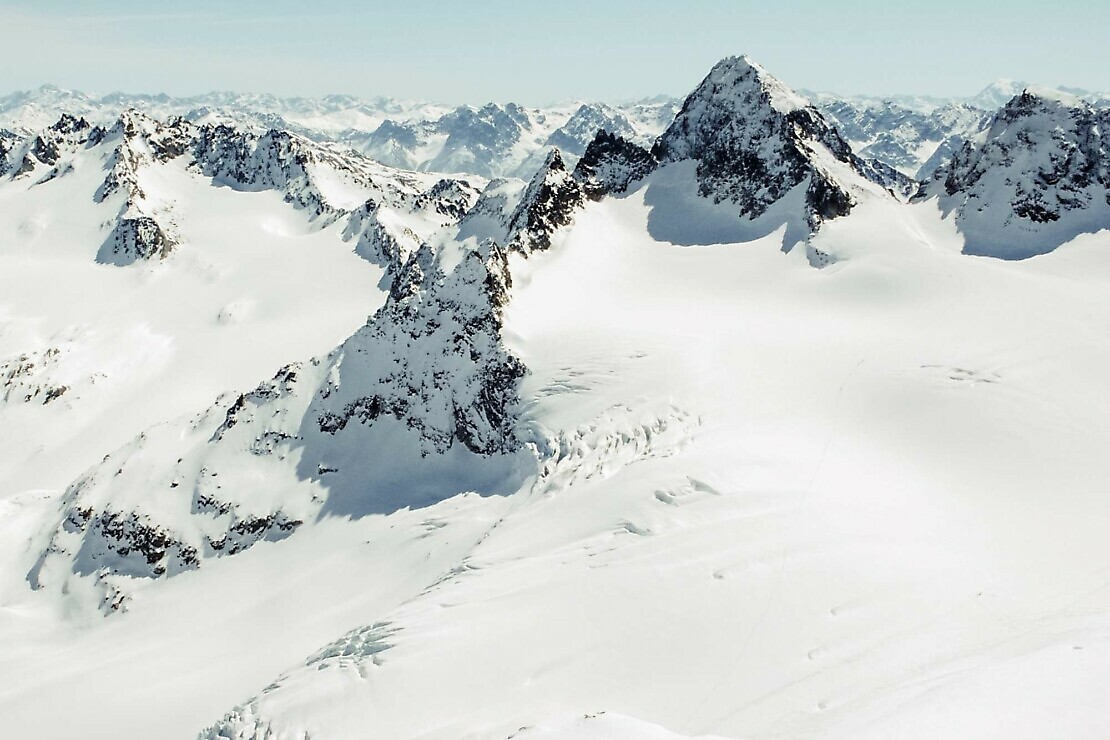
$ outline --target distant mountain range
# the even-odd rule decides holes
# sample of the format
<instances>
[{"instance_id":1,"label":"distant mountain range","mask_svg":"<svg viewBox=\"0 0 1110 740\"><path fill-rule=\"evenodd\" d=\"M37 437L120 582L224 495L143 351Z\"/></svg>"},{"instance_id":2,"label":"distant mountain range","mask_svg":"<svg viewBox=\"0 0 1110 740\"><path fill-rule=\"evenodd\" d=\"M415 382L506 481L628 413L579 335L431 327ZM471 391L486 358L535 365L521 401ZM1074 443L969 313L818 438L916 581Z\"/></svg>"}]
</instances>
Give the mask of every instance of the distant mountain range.
<instances>
[{"instance_id":1,"label":"distant mountain range","mask_svg":"<svg viewBox=\"0 0 1110 740\"><path fill-rule=\"evenodd\" d=\"M0 729L12 737L473 740L691 740L695 737L969 737L1014 712L1030 738L1059 734L1061 718L1110 731L1104 700L1073 698L1106 691L1110 497L1105 495L1110 359L1110 110L1098 98L1001 82L967 101L880 100L799 94L747 56L718 61L687 97L613 104L443 106L334 96L312 100L250 95L92 97L49 87L0 100L0 655Z\"/></svg>"},{"instance_id":2,"label":"distant mountain range","mask_svg":"<svg viewBox=\"0 0 1110 740\"><path fill-rule=\"evenodd\" d=\"M478 175L487 178L510 176L527 178L539 166L550 147L557 147L572 166L599 128L648 147L672 121L682 100L665 96L624 103L568 102L535 109L511 103L453 107L435 103L333 95L316 98L284 98L272 95L221 92L189 97L111 93L101 97L47 85L35 90L0 96L0 129L22 134L36 132L54 123L61 112L106 126L128 107L160 120L178 115L194 125L223 124L250 131L283 130L317 141L341 144L389 166L419 171ZM989 115L1027 87L1026 83L1000 79L973 97L948 99L907 96L867 97L801 91L825 114L859 155L879 161L914 179L927 178L961 143L986 125ZM1063 88L1059 90L1098 105L1110 103L1110 95Z\"/></svg>"}]
</instances>

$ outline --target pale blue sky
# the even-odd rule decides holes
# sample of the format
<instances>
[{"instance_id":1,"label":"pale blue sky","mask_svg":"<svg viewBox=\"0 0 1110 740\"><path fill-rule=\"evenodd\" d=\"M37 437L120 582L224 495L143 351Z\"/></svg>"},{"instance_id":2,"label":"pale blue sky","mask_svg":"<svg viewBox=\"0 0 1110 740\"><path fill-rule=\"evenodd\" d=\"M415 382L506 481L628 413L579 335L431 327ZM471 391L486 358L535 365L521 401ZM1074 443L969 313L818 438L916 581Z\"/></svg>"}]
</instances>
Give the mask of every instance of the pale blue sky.
<instances>
[{"instance_id":1,"label":"pale blue sky","mask_svg":"<svg viewBox=\"0 0 1110 740\"><path fill-rule=\"evenodd\" d=\"M844 93L970 95L998 77L1100 90L1110 89L1110 0L921 1L711 0L548 0L397 1L373 0L193 0L171 4L160 0L0 0L0 94L50 83L89 91L164 92L180 96L218 89L315 96L333 92L436 100L451 103L513 100L532 105L573 98L612 100L688 92L720 57L746 52L791 86Z\"/></svg>"}]
</instances>

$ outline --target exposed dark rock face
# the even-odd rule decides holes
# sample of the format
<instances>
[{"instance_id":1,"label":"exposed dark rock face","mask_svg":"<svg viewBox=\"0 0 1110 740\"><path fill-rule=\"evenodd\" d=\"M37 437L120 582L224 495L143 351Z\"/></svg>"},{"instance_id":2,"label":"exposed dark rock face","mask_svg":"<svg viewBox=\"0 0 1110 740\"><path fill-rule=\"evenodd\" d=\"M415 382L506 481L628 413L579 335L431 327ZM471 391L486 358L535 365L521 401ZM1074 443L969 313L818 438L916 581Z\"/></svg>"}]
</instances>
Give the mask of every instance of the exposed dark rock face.
<instances>
[{"instance_id":1,"label":"exposed dark rock face","mask_svg":"<svg viewBox=\"0 0 1110 740\"><path fill-rule=\"evenodd\" d=\"M525 254L550 248L553 233L572 221L574 213L584 202L583 188L567 169L558 150L553 149L538 172L532 178L508 223L508 248Z\"/></svg>"},{"instance_id":2,"label":"exposed dark rock face","mask_svg":"<svg viewBox=\"0 0 1110 740\"><path fill-rule=\"evenodd\" d=\"M23 353L0 364L0 401L7 403L39 403L46 405L62 397L71 387L51 378L52 372L57 366L61 350L55 346L45 350Z\"/></svg>"},{"instance_id":3,"label":"exposed dark rock face","mask_svg":"<svg viewBox=\"0 0 1110 740\"><path fill-rule=\"evenodd\" d=\"M1031 220L1058 220L1061 211L1083 206L1090 201L1086 190L1093 185L1109 186L1110 136L1106 129L1110 121L1110 110L1097 111L1084 104L1067 105L1027 91L1016 97L996 115L981 147L968 142L937 179L943 178L946 192L950 195L971 189L998 167L1024 166L1029 181L1018 183L1020 191L1013 204L1016 209L1027 209L1031 215L1042 213L1045 207L1035 201L1040 197L1049 197L1055 201L1051 207L1054 218L1035 217Z\"/></svg>"},{"instance_id":4,"label":"exposed dark rock face","mask_svg":"<svg viewBox=\"0 0 1110 740\"><path fill-rule=\"evenodd\" d=\"M908 198L915 194L919 186L919 183L901 172L878 159L860 160L860 168L871 181L881 185L892 193Z\"/></svg>"},{"instance_id":5,"label":"exposed dark rock face","mask_svg":"<svg viewBox=\"0 0 1110 740\"><path fill-rule=\"evenodd\" d=\"M30 151L39 162L48 165L54 165L57 161L60 155L58 143L52 139L46 138L40 135L33 140Z\"/></svg>"},{"instance_id":6,"label":"exposed dark rock face","mask_svg":"<svg viewBox=\"0 0 1110 740\"><path fill-rule=\"evenodd\" d=\"M1077 99L1041 95L1027 90L1015 97L997 113L980 141L968 142L921 189L917 199L938 197L945 210L955 210L957 224L966 237L965 252L1018 259L1046 252L1082 233L1110 228L1110 109L1096 109Z\"/></svg>"},{"instance_id":7,"label":"exposed dark rock face","mask_svg":"<svg viewBox=\"0 0 1110 740\"><path fill-rule=\"evenodd\" d=\"M0 130L0 176L9 174L14 178L31 173L40 165L53 169L41 179L46 181L60 174L60 161L64 155L87 143L94 130L85 119L63 113L56 122L36 135L25 137L19 136L12 132Z\"/></svg>"},{"instance_id":8,"label":"exposed dark rock face","mask_svg":"<svg viewBox=\"0 0 1110 740\"><path fill-rule=\"evenodd\" d=\"M474 453L486 455L514 451L518 446L510 413L516 402L516 387L525 367L500 344L501 313L508 296L509 276L504 252L494 242L488 242L466 251L461 262L447 272L427 244L412 254L393 279L388 300L366 326L348 340L333 357L333 373L345 380L322 386L312 408L318 430L333 436L354 423L366 425L386 415L419 432L423 454L444 453L457 440Z\"/></svg>"},{"instance_id":9,"label":"exposed dark rock face","mask_svg":"<svg viewBox=\"0 0 1110 740\"><path fill-rule=\"evenodd\" d=\"M176 240L165 232L158 222L150 216L122 216L108 239L101 247L97 256L97 261L105 264L126 265L140 260L165 259L177 245Z\"/></svg>"},{"instance_id":10,"label":"exposed dark rock face","mask_svg":"<svg viewBox=\"0 0 1110 740\"><path fill-rule=\"evenodd\" d=\"M109 611L123 607L136 579L157 579L202 566L208 558L234 555L260 542L284 539L326 506L344 511L330 500L335 480L362 499L374 499L372 476L386 454L369 446L356 453L360 465L332 464L336 450L358 449L377 425L389 420L388 434L405 434L412 458L468 454L501 470L523 446L516 427L517 388L526 368L501 343L502 316L510 285L506 252L491 240L448 256L426 244L413 252L393 274L387 302L364 326L328 357L288 366L250 392L222 401L184 428L153 429L161 441L148 447L146 433L102 462L66 491L55 536L28 579L39 588L75 577L92 577ZM202 425L212 432L172 459L161 459L162 451ZM440 482L439 488L419 499L409 493L393 506L421 505L472 487L453 488ZM149 476L152 469L163 473L156 482ZM240 475L245 466L259 475ZM295 471L300 483L285 478Z\"/></svg>"},{"instance_id":11,"label":"exposed dark rock face","mask_svg":"<svg viewBox=\"0 0 1110 740\"><path fill-rule=\"evenodd\" d=\"M263 382L252 391L240 395L227 409L223 423L212 436L211 441L216 442L223 438L225 433L241 421L253 420L253 410L267 403L289 396L293 392L302 363L294 363L281 368L271 380Z\"/></svg>"},{"instance_id":12,"label":"exposed dark rock face","mask_svg":"<svg viewBox=\"0 0 1110 740\"><path fill-rule=\"evenodd\" d=\"M141 261L166 259L178 245L179 240L166 217L170 206L151 200L140 186L140 171L156 162L164 162L184 154L195 133L195 128L180 118L163 124L133 110L124 112L112 127L98 136L98 142L118 141L112 154L108 174L94 195L95 202L107 202L119 194L120 208L116 224L98 252L97 261L122 266Z\"/></svg>"},{"instance_id":13,"label":"exposed dark rock face","mask_svg":"<svg viewBox=\"0 0 1110 740\"><path fill-rule=\"evenodd\" d=\"M674 122L655 144L651 153L661 163L696 160L699 194L716 202L729 201L739 206L741 217L756 219L795 188L808 181L806 193L807 219L815 229L823 219L848 214L854 201L846 187L830 169L832 161L864 179L874 180L876 174L862 161L816 109L746 58L729 58L717 64L698 88L686 99Z\"/></svg>"},{"instance_id":14,"label":"exposed dark rock face","mask_svg":"<svg viewBox=\"0 0 1110 740\"><path fill-rule=\"evenodd\" d=\"M441 118L436 125L437 130L448 135L447 139L438 155L426 165L425 170L436 172L471 172L488 177L494 176L499 168L499 163L533 125L527 111L515 104L499 105L491 103L477 110L466 107L461 107Z\"/></svg>"},{"instance_id":15,"label":"exposed dark rock face","mask_svg":"<svg viewBox=\"0 0 1110 740\"><path fill-rule=\"evenodd\" d=\"M423 238L409 227L390 215L395 205L369 200L350 213L342 235L345 240L354 241L356 253L371 262L386 268L388 280L423 243ZM467 182L453 179L441 179L425 191L414 196L404 195L399 200L407 209L427 215L429 221L437 221L444 226L458 224L474 206L479 197L479 192Z\"/></svg>"},{"instance_id":16,"label":"exposed dark rock face","mask_svg":"<svg viewBox=\"0 0 1110 740\"><path fill-rule=\"evenodd\" d=\"M832 184L826 178L814 178L809 184L806 194L806 201L817 220L822 221L848 215L853 204L849 195L842 189Z\"/></svg>"},{"instance_id":17,"label":"exposed dark rock face","mask_svg":"<svg viewBox=\"0 0 1110 740\"><path fill-rule=\"evenodd\" d=\"M290 535L303 521L289 517L279 510L265 516L239 515L238 505L196 495L192 512L225 522L224 534L217 536L204 536L200 545L189 544L185 535L139 511L122 512L108 506L98 510L80 503L82 489L95 483L91 477L75 483L67 493L65 514L49 546L27 578L35 589L45 587L44 567L51 556L68 555L72 560L72 572L78 576L94 576L101 593L101 608L107 612L119 610L127 604L127 593L120 585L119 579L171 577L180 573L199 568L204 558L234 555L262 541L278 541Z\"/></svg>"},{"instance_id":18,"label":"exposed dark rock face","mask_svg":"<svg viewBox=\"0 0 1110 740\"><path fill-rule=\"evenodd\" d=\"M91 510L73 508L63 525L83 534L82 548L77 557L79 575L89 575L95 573L105 561L111 561L111 571L116 574L136 576L150 575L154 577L170 575L199 567L198 550L183 543L165 528L153 523L134 512L124 513L107 509L95 514Z\"/></svg>"},{"instance_id":19,"label":"exposed dark rock face","mask_svg":"<svg viewBox=\"0 0 1110 740\"><path fill-rule=\"evenodd\" d=\"M193 151L196 169L219 183L243 190L277 190L283 192L286 201L306 210L315 218L323 217L331 220L339 215L339 211L326 201L315 184L308 168L317 156L310 145L288 132L272 130L261 136L245 133L227 126L202 127ZM342 171L354 173L337 157L333 162Z\"/></svg>"},{"instance_id":20,"label":"exposed dark rock face","mask_svg":"<svg viewBox=\"0 0 1110 740\"><path fill-rule=\"evenodd\" d=\"M280 541L294 532L304 522L300 520L289 518L280 511L261 517L251 516L241 519L236 518L223 536L215 540L207 539L207 546L218 555L234 555L246 550L261 541Z\"/></svg>"},{"instance_id":21,"label":"exposed dark rock face","mask_svg":"<svg viewBox=\"0 0 1110 740\"><path fill-rule=\"evenodd\" d=\"M396 224L387 224L381 217L380 206L373 201L369 201L351 213L343 234L345 240L355 240L355 252L368 261L388 269L397 269L422 243L420 236L407 227Z\"/></svg>"},{"instance_id":22,"label":"exposed dark rock face","mask_svg":"<svg viewBox=\"0 0 1110 740\"><path fill-rule=\"evenodd\" d=\"M18 143L18 139L15 134L4 129L0 129L0 177L5 176L15 169L14 158L14 151Z\"/></svg>"},{"instance_id":23,"label":"exposed dark rock face","mask_svg":"<svg viewBox=\"0 0 1110 740\"><path fill-rule=\"evenodd\" d=\"M574 176L582 185L585 195L592 200L597 200L608 194L618 194L626 192L631 183L642 179L652 172L658 164L650 151L631 142L619 135L601 129L586 148L575 169Z\"/></svg>"},{"instance_id":24,"label":"exposed dark rock face","mask_svg":"<svg viewBox=\"0 0 1110 740\"><path fill-rule=\"evenodd\" d=\"M445 218L449 223L458 223L475 204L480 194L478 190L468 183L462 180L446 178L438 181L428 190L416 197L414 205L417 210L432 210Z\"/></svg>"}]
</instances>

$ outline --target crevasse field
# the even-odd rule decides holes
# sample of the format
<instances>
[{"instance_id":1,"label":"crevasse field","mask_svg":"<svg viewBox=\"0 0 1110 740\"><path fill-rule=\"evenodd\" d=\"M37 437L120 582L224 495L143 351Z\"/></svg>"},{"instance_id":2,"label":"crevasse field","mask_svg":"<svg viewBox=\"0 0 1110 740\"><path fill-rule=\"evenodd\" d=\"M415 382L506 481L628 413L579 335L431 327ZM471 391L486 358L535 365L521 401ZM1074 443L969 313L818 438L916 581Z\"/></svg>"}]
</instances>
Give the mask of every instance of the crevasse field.
<instances>
[{"instance_id":1,"label":"crevasse field","mask_svg":"<svg viewBox=\"0 0 1110 740\"><path fill-rule=\"evenodd\" d=\"M196 168L189 157L158 161L152 121L137 136L139 198L96 203L94 195L131 133L65 148L58 164L0 180L0 611L0 734L12 738L298 740L679 740L687 738L1094 738L1110 736L1110 505L1106 459L1110 430L1110 234L1096 198L1077 217L1012 235L1014 219L999 216L1015 172L1034 172L1040 159L1002 158L965 210L947 193L909 199L865 177L827 143L803 137L807 166L838 183L853 201L849 214L806 221L804 193L813 173L759 215L700 191L697 150L597 199L582 198L544 248L506 250L503 304L487 237L508 244L520 201L550 216L548 197L570 179L548 160L530 185L459 175L474 188L463 214L443 215L418 199L442 178L364 163L354 176L315 149L303 178L256 186ZM808 105L751 62L730 60L694 93L745 126L756 110L773 123ZM173 253L120 265L99 259L119 212L139 208L177 236ZM471 369L502 352L523 364L509 408L514 448L474 450L500 424ZM138 540L96 519L105 510L157 525L152 559L134 559ZM330 394L354 400L343 426L317 424ZM389 389L407 372L424 398L396 410ZM294 185L334 210L314 216L288 197ZM352 221L370 197L377 231L360 233ZM778 144L749 136L744 143L773 165ZM1006 140L1006 130L985 128L976 147ZM1002 260L1017 243L1044 254ZM467 403L486 415L458 430ZM292 362L298 379L264 384ZM1046 111L1080 104L1046 95ZM432 435L447 413L447 441Z\"/></svg>"}]
</instances>

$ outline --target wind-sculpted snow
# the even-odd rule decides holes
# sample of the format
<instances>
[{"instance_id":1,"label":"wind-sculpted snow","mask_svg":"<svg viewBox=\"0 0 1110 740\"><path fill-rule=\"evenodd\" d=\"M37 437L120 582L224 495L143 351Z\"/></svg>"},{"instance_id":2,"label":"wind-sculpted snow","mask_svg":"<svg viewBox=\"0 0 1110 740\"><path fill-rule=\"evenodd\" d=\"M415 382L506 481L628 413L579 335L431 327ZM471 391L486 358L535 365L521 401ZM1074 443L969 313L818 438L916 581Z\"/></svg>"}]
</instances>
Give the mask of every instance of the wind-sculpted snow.
<instances>
[{"instance_id":1,"label":"wind-sculpted snow","mask_svg":"<svg viewBox=\"0 0 1110 740\"><path fill-rule=\"evenodd\" d=\"M1085 232L1095 232L1110 226L1110 109L1095 109L1080 100L1046 92L1024 91L997 113L986 131L975 141L966 143L923 189L919 198L937 197L945 212L955 211L957 224L966 239L964 252L1017 260L1047 252Z\"/></svg>"}]
</instances>

